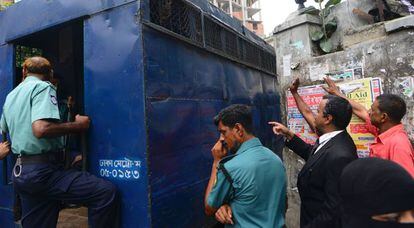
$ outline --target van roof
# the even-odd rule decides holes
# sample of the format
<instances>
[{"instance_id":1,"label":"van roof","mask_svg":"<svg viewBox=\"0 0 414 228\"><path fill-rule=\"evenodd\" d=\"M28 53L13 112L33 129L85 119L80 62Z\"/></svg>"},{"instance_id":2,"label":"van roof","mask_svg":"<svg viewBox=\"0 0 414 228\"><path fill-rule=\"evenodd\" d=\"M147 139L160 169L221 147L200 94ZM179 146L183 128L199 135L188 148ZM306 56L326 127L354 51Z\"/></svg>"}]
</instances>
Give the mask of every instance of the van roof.
<instances>
[{"instance_id":1,"label":"van roof","mask_svg":"<svg viewBox=\"0 0 414 228\"><path fill-rule=\"evenodd\" d=\"M149 9L149 0L113 0L109 1L95 0L73 0L69 1L65 0L46 1L32 0L24 0L13 5L4 11L0 12L0 46L12 41L42 30L77 19L90 16L94 14L124 5L133 2L137 2L142 9ZM241 23L207 1L205 0L183 0L198 8L205 14L207 14L245 38L253 42L269 52L274 53L274 49L258 36L243 26ZM143 18L148 20L143 13Z\"/></svg>"}]
</instances>

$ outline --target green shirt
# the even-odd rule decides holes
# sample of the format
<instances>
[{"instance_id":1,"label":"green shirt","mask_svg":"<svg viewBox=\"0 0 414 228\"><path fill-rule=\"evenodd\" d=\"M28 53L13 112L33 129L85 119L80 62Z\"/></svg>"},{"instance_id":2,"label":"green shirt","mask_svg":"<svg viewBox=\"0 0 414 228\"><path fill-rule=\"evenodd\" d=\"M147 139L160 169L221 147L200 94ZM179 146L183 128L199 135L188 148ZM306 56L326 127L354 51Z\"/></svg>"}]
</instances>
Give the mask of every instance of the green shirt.
<instances>
[{"instance_id":1,"label":"green shirt","mask_svg":"<svg viewBox=\"0 0 414 228\"><path fill-rule=\"evenodd\" d=\"M56 90L54 86L48 82L43 81L33 76L29 76L24 81L8 94L3 109L3 113L1 117L0 124L2 131L9 133L12 144L12 151L16 154L31 155L54 151L63 148L63 141L62 137L50 138L45 138L39 139L34 136L32 129L32 123L37 120L46 119L59 122L60 118L57 101Z\"/></svg>"},{"instance_id":2,"label":"green shirt","mask_svg":"<svg viewBox=\"0 0 414 228\"><path fill-rule=\"evenodd\" d=\"M286 191L286 176L283 164L279 157L270 150L263 146L258 138L253 138L243 143L237 152L235 157L225 163L224 166L233 180L234 196L230 187L230 183L225 177L223 173L219 170L217 176L217 180L207 200L208 205L214 208L218 208L228 201L232 209L234 225L226 225L226 227L248 227L279 228L284 226L284 214Z\"/></svg>"}]
</instances>

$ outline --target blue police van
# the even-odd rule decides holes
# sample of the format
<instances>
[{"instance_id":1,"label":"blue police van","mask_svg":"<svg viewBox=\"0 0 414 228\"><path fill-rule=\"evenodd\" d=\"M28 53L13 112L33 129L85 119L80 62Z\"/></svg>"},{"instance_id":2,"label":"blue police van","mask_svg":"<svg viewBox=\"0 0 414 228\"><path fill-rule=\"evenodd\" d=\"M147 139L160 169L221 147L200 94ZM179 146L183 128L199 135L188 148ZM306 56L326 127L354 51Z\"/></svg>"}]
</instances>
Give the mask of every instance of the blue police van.
<instances>
[{"instance_id":1,"label":"blue police van","mask_svg":"<svg viewBox=\"0 0 414 228\"><path fill-rule=\"evenodd\" d=\"M21 82L21 62L26 56L41 55L53 62L55 76L59 79L58 92L60 99L70 96L74 98L76 112L90 116L93 124L86 136L78 139L73 148L83 155L83 168L96 175L109 180L117 186L122 198L122 227L208 227L215 222L204 215L203 208L204 191L209 177L212 161L210 149L219 137L212 119L222 108L235 103L247 104L252 107L256 134L266 146L280 154L282 144L273 135L267 121L280 119L280 96L276 75L276 60L273 48L232 18L205 0L23 0L0 13L0 105L2 106L7 94ZM0 207L0 227L14 227L13 215L14 195L10 177L15 158L11 155L1 164Z\"/></svg>"}]
</instances>

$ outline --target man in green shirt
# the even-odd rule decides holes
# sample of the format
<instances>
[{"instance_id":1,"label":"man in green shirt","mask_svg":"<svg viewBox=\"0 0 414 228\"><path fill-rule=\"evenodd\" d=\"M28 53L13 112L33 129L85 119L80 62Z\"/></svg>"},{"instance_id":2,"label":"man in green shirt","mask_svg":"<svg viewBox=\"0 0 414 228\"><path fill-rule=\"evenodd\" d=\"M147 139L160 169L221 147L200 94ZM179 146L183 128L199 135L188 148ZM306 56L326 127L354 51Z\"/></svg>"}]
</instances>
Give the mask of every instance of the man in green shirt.
<instances>
[{"instance_id":1,"label":"man in green shirt","mask_svg":"<svg viewBox=\"0 0 414 228\"><path fill-rule=\"evenodd\" d=\"M24 228L55 227L57 222L61 202L87 205L89 209L89 223L91 227L116 227L118 222L116 218L118 205L116 189L112 183L89 174L89 173L63 169L61 151L63 147L62 135L83 132L89 128L90 121L88 117L77 115L74 122L61 123L55 86L49 82L52 74L52 67L47 59L40 57L33 57L26 60L23 65L23 82L7 95L0 122L0 126L3 132L8 132L10 136L12 152L18 156L13 173L13 182L16 192L20 195L22 202L22 224Z\"/></svg>"},{"instance_id":2,"label":"man in green shirt","mask_svg":"<svg viewBox=\"0 0 414 228\"><path fill-rule=\"evenodd\" d=\"M279 228L284 226L284 219L286 188L286 179L285 170L282 162L278 156L261 144L260 140L253 135L253 122L250 108L244 105L232 105L221 111L215 118L215 123L218 127L220 134L220 138L213 148L212 153L214 160L211 175L205 195L205 211L207 215L215 215L217 220L229 227L275 227ZM227 153L232 154L226 157Z\"/></svg>"}]
</instances>

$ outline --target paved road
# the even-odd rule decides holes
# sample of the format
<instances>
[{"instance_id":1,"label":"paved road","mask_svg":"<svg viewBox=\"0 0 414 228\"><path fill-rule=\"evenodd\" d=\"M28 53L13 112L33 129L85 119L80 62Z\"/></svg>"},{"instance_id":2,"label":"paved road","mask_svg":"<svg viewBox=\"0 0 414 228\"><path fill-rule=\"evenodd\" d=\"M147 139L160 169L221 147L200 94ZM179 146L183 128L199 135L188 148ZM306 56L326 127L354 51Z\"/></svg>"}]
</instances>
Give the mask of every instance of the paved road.
<instances>
[{"instance_id":1,"label":"paved road","mask_svg":"<svg viewBox=\"0 0 414 228\"><path fill-rule=\"evenodd\" d=\"M82 207L82 208L71 209L67 209L60 211L60 213L57 228L88 228L87 220L88 222L87 213L87 208Z\"/></svg>"}]
</instances>

